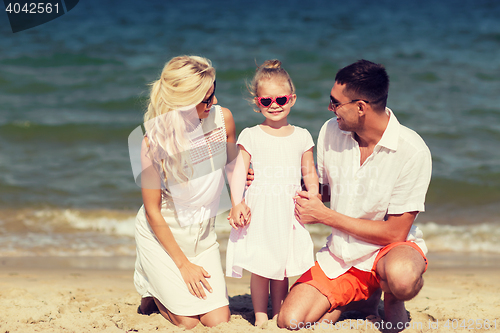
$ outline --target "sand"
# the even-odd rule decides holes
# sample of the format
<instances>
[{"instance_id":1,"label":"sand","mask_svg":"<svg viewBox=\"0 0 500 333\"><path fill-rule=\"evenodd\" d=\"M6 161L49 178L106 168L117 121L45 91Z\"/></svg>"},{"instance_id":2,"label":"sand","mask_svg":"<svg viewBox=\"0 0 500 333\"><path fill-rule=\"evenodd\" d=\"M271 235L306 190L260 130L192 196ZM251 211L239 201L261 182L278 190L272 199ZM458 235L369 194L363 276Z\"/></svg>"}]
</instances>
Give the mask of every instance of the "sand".
<instances>
[{"instance_id":1,"label":"sand","mask_svg":"<svg viewBox=\"0 0 500 333\"><path fill-rule=\"evenodd\" d=\"M0 258L0 333L28 332L180 332L185 330L173 326L157 313L147 316L136 313L140 299L133 286L132 258L57 258L34 257L30 258ZM412 320L406 332L500 331L500 271L498 256L461 256L444 254L440 255L429 255L430 265L425 275L425 286L417 297L405 304ZM286 332L277 327L272 319L261 328L252 327L252 307L249 292L248 275L241 279L227 278L232 314L230 322L213 328L207 328L200 325L193 329L194 332L259 332L263 331ZM336 327L332 325L317 326L316 331L346 330L368 332L379 332L377 325L357 318L353 312L349 317L338 323ZM487 319L489 323L489 329L484 327Z\"/></svg>"}]
</instances>

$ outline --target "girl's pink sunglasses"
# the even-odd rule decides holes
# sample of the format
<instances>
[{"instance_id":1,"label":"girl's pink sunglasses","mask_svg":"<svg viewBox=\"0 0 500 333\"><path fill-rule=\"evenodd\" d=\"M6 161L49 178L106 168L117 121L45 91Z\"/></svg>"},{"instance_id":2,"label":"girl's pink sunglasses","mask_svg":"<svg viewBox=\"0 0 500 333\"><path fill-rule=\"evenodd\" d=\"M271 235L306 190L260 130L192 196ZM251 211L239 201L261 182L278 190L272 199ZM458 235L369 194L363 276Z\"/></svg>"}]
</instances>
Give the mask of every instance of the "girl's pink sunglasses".
<instances>
[{"instance_id":1,"label":"girl's pink sunglasses","mask_svg":"<svg viewBox=\"0 0 500 333\"><path fill-rule=\"evenodd\" d=\"M269 107L273 102L276 102L279 106L283 106L287 104L292 95L290 94L291 95L286 95L274 97L257 97L258 102L261 106L265 107Z\"/></svg>"}]
</instances>

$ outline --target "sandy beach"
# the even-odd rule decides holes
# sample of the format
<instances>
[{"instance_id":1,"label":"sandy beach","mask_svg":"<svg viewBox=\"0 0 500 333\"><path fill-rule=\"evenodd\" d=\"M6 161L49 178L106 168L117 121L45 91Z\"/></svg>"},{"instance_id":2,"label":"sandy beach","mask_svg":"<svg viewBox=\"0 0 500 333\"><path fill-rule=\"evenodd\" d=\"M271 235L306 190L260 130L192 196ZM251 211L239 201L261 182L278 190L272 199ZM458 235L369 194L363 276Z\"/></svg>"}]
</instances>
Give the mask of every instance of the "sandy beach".
<instances>
[{"instance_id":1,"label":"sandy beach","mask_svg":"<svg viewBox=\"0 0 500 333\"><path fill-rule=\"evenodd\" d=\"M151 332L160 331L179 332L184 330L169 324L159 313L146 316L138 314L139 297L134 288L132 279L133 271L130 267L132 258L65 258L32 257L28 258L0 258L0 332ZM498 277L500 273L497 256L462 256L455 254L431 255L429 268L425 275L425 286L416 298L406 303L412 320L406 332L500 331L500 281ZM262 330L252 326L252 311L248 276L241 279L226 279L232 313L230 322L214 328L208 328L198 325L193 332L257 332ZM346 318L334 325L317 326L316 331L344 330L378 332L377 325L356 317L356 313L349 313ZM281 331L274 321L270 321L262 328L267 331ZM104 267L119 267L130 266L126 268L107 269Z\"/></svg>"}]
</instances>

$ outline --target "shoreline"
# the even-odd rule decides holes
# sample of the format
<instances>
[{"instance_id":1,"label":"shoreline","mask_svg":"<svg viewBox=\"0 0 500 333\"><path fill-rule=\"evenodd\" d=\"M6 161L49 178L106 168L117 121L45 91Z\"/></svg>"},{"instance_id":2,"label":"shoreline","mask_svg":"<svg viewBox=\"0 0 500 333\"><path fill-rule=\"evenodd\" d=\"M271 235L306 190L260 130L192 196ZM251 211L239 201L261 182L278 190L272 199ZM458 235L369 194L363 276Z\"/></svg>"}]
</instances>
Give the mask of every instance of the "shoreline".
<instances>
[{"instance_id":1,"label":"shoreline","mask_svg":"<svg viewBox=\"0 0 500 333\"><path fill-rule=\"evenodd\" d=\"M2 257L0 261L0 306L4 309L0 318L0 332L11 332L123 332L184 331L168 323L159 313L148 316L136 314L140 299L133 285L133 258L53 258L47 257L11 258ZM465 321L466 325L474 324L474 331L496 331L492 328L484 329L485 319L500 328L500 302L497 296L500 292L500 263L498 255L479 255L429 254L430 266L424 276L425 284L419 295L405 304L414 324L404 332L453 332L452 324L457 325ZM226 278L232 313L231 321L214 328L196 327L193 331L202 333L257 332L262 330L251 325L253 317L249 285L249 274L245 274L242 279ZM341 329L351 325L351 331L379 332L371 323L355 317L346 317L337 327ZM265 324L264 330L284 332L271 320ZM331 325L316 329L320 331L329 331L335 327ZM482 329L478 328L481 321Z\"/></svg>"},{"instance_id":2,"label":"shoreline","mask_svg":"<svg viewBox=\"0 0 500 333\"><path fill-rule=\"evenodd\" d=\"M3 272L6 269L38 269L42 270L47 269L66 269L111 270L134 270L135 256L34 256L18 256L0 257L0 268ZM467 269L479 268L480 269L500 269L500 254L492 253L472 253L450 252L430 252L427 256L429 260L429 266L438 269L442 269L463 267ZM221 247L221 258L223 269L225 269L225 251ZM319 251L315 247L315 252Z\"/></svg>"}]
</instances>

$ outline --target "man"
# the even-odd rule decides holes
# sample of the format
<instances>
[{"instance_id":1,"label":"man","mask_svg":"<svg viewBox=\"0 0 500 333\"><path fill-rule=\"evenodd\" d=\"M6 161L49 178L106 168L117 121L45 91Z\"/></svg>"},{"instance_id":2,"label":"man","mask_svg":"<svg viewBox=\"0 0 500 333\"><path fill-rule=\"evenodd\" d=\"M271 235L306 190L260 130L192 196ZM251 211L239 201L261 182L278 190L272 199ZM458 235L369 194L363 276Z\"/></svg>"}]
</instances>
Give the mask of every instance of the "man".
<instances>
[{"instance_id":1,"label":"man","mask_svg":"<svg viewBox=\"0 0 500 333\"><path fill-rule=\"evenodd\" d=\"M297 194L295 212L298 220L305 224L320 223L333 227L325 247L318 252L316 265L300 277L285 300L278 317L278 327L293 329L316 322L331 323L337 321L341 313L371 296L367 313L376 314L381 293L380 288L384 291L385 329L401 331L408 319L403 302L416 296L423 285L422 274L426 271L427 262L425 255L427 250L420 231L413 224L418 212L424 211L424 202L431 175L431 157L429 149L419 135L400 124L390 109L386 108L389 83L389 78L383 66L365 60L361 60L342 69L337 73L330 97L329 110L334 112L337 117L326 122L320 131L317 147L318 174L320 183L329 186L331 197L331 209L324 206L320 199L303 191Z\"/></svg>"}]
</instances>

